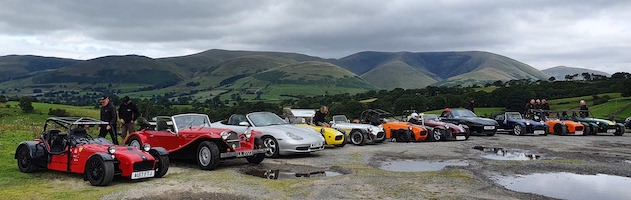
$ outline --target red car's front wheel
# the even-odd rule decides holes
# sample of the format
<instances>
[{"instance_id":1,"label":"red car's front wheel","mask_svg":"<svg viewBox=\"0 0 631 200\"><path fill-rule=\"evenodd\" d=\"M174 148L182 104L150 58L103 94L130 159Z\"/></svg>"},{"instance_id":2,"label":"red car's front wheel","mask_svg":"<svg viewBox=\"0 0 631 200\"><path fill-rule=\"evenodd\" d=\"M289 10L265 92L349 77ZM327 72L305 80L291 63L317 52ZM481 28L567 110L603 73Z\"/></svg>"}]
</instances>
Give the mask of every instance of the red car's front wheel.
<instances>
[{"instance_id":1,"label":"red car's front wheel","mask_svg":"<svg viewBox=\"0 0 631 200\"><path fill-rule=\"evenodd\" d=\"M103 160L100 156L96 155L88 160L86 164L85 171L87 178L92 185L97 186L103 186L107 185L112 181L114 174L114 167L113 162Z\"/></svg>"}]
</instances>

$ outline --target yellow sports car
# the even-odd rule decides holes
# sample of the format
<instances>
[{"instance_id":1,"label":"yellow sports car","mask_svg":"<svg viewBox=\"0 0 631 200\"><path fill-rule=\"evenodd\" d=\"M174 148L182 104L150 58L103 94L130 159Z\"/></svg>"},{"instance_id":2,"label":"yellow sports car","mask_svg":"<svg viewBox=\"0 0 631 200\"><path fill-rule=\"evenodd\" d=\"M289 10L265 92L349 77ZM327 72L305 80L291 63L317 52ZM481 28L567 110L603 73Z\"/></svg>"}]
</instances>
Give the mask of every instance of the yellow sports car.
<instances>
[{"instance_id":1,"label":"yellow sports car","mask_svg":"<svg viewBox=\"0 0 631 200\"><path fill-rule=\"evenodd\" d=\"M305 123L301 124L297 124L295 125L301 126L310 127L321 133L324 137L327 145L333 145L337 147L342 147L346 145L345 135L342 131L331 128L319 126L310 125Z\"/></svg>"},{"instance_id":2,"label":"yellow sports car","mask_svg":"<svg viewBox=\"0 0 631 200\"><path fill-rule=\"evenodd\" d=\"M337 147L341 147L345 146L347 142L346 139L344 130L339 130L332 128L320 126L312 125L313 116L315 115L315 109L292 109L286 108L282 111L285 118L289 123L298 125L299 126L303 126L310 127L317 131L321 133L325 139L326 145L333 145Z\"/></svg>"}]
</instances>

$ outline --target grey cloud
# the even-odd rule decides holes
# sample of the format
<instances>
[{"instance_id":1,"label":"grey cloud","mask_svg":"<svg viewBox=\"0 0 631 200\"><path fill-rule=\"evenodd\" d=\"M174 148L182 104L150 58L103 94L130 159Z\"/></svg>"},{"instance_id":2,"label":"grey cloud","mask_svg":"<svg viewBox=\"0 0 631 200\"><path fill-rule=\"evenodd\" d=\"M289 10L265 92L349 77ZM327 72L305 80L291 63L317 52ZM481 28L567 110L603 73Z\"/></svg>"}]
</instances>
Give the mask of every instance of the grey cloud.
<instances>
[{"instance_id":1,"label":"grey cloud","mask_svg":"<svg viewBox=\"0 0 631 200\"><path fill-rule=\"evenodd\" d=\"M455 51L484 50L508 56L540 68L547 68L552 66L536 66L535 64L566 62L598 63L604 60L617 65L630 64L624 55L630 54L631 39L619 35L629 31L631 24L625 20L631 18L631 1L549 1L545 0L523 1L519 0L505 1L461 0L427 1L400 0L384 1L334 1L330 0L310 1L275 1L269 0L227 1L44 1L35 3L26 1L10 0L4 2L0 10L0 35L21 36L46 36L72 33L85 38L86 42L95 42L94 48L108 53L112 49L119 49L125 53L132 51L155 53L147 56L175 56L180 53L196 52L214 48L295 52L330 58L337 58L360 51Z\"/></svg>"}]
</instances>

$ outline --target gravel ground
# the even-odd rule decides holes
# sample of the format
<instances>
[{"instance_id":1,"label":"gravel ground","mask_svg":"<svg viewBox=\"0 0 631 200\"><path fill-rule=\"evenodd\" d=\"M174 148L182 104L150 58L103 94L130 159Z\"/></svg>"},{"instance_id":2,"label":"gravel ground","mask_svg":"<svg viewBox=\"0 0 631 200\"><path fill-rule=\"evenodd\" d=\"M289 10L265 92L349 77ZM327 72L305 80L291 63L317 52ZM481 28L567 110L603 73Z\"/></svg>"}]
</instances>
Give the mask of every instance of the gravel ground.
<instances>
[{"instance_id":1,"label":"gravel ground","mask_svg":"<svg viewBox=\"0 0 631 200\"><path fill-rule=\"evenodd\" d=\"M211 171L199 170L193 162L174 160L167 175L160 179L149 179L131 184L127 191L122 191L105 196L101 199L549 199L544 196L508 190L493 181L493 177L548 172L569 172L583 174L606 174L631 177L631 134L627 133L623 136L554 136L516 136L500 134L493 136L473 136L467 141L447 142L394 143L360 146L347 145L341 148L332 147L316 153L264 160L261 165L251 165L244 159L227 160L220 165L218 169ZM396 172L377 169L387 162L398 160L433 161L452 161L467 162L469 166L450 166L438 171L414 172ZM523 150L528 155L537 155L536 160L518 161L493 160L482 157L481 147L494 148L502 148L508 150ZM268 170L278 170L283 173L277 181L245 174L254 171L264 172ZM321 171L336 172L338 176L304 178L304 174L321 175ZM301 179L291 175L296 173L301 174Z\"/></svg>"}]
</instances>

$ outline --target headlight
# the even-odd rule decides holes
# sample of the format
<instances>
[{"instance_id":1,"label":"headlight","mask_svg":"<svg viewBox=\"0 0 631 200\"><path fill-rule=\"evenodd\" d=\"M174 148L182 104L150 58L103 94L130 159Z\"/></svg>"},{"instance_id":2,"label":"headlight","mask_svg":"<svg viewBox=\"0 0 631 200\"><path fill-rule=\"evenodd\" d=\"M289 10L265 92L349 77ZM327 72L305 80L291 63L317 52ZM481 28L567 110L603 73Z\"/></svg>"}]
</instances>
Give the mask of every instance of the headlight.
<instances>
[{"instance_id":1,"label":"headlight","mask_svg":"<svg viewBox=\"0 0 631 200\"><path fill-rule=\"evenodd\" d=\"M143 146L143 150L145 151L149 151L151 148L151 146L147 143L146 142Z\"/></svg>"},{"instance_id":2,"label":"headlight","mask_svg":"<svg viewBox=\"0 0 631 200\"><path fill-rule=\"evenodd\" d=\"M528 126L529 124L530 126L530 122L529 122L524 123Z\"/></svg>"},{"instance_id":3,"label":"headlight","mask_svg":"<svg viewBox=\"0 0 631 200\"><path fill-rule=\"evenodd\" d=\"M596 124L599 125L601 123L597 121Z\"/></svg>"},{"instance_id":4,"label":"headlight","mask_svg":"<svg viewBox=\"0 0 631 200\"><path fill-rule=\"evenodd\" d=\"M224 131L220 133L220 137L221 136L223 140L227 140L227 139L230 134L230 132L226 131Z\"/></svg>"},{"instance_id":5,"label":"headlight","mask_svg":"<svg viewBox=\"0 0 631 200\"><path fill-rule=\"evenodd\" d=\"M409 126L408 128L409 130L413 130L412 126Z\"/></svg>"},{"instance_id":6,"label":"headlight","mask_svg":"<svg viewBox=\"0 0 631 200\"><path fill-rule=\"evenodd\" d=\"M447 129L448 131L449 127L448 125L447 125L445 125L445 129Z\"/></svg>"},{"instance_id":7,"label":"headlight","mask_svg":"<svg viewBox=\"0 0 631 200\"><path fill-rule=\"evenodd\" d=\"M247 139L251 138L252 132L251 134L251 130L246 130L244 134L245 134L246 138L249 138ZM223 136L222 137L223 139Z\"/></svg>"},{"instance_id":8,"label":"headlight","mask_svg":"<svg viewBox=\"0 0 631 200\"><path fill-rule=\"evenodd\" d=\"M368 132L372 133L373 132L372 127L369 127L367 128Z\"/></svg>"},{"instance_id":9,"label":"headlight","mask_svg":"<svg viewBox=\"0 0 631 200\"><path fill-rule=\"evenodd\" d=\"M114 146L109 146L108 149L108 153L113 155L116 151L116 147Z\"/></svg>"},{"instance_id":10,"label":"headlight","mask_svg":"<svg viewBox=\"0 0 631 200\"><path fill-rule=\"evenodd\" d=\"M286 131L287 136L291 138L291 139L298 140L302 140L303 138L294 134L287 132Z\"/></svg>"}]
</instances>

